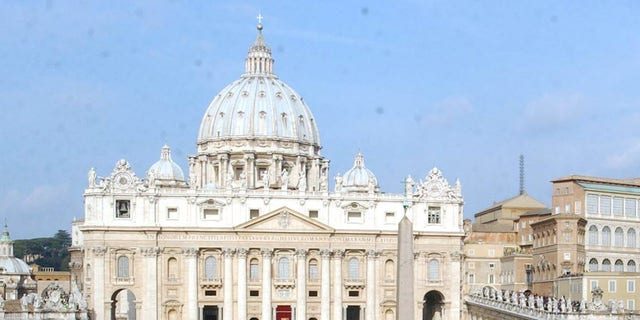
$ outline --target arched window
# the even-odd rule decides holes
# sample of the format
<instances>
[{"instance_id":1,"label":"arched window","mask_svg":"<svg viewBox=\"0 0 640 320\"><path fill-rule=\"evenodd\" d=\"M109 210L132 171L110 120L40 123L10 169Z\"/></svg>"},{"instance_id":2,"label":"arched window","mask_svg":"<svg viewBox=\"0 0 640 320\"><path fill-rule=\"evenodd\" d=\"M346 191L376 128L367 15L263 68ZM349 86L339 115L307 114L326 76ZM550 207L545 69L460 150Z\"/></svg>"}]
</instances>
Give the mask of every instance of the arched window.
<instances>
[{"instance_id":1,"label":"arched window","mask_svg":"<svg viewBox=\"0 0 640 320\"><path fill-rule=\"evenodd\" d=\"M389 259L385 261L385 279L393 279L395 276L395 265L393 260Z\"/></svg>"},{"instance_id":2,"label":"arched window","mask_svg":"<svg viewBox=\"0 0 640 320\"><path fill-rule=\"evenodd\" d=\"M167 260L167 275L169 280L176 280L178 276L178 263L176 258L172 257Z\"/></svg>"},{"instance_id":3,"label":"arched window","mask_svg":"<svg viewBox=\"0 0 640 320\"><path fill-rule=\"evenodd\" d=\"M290 266L289 259L286 257L281 257L278 261L278 277L281 279L286 279L290 278Z\"/></svg>"},{"instance_id":4,"label":"arched window","mask_svg":"<svg viewBox=\"0 0 640 320\"><path fill-rule=\"evenodd\" d=\"M609 227L605 226L602 230L602 245L605 246L611 246L611 232Z\"/></svg>"},{"instance_id":5,"label":"arched window","mask_svg":"<svg viewBox=\"0 0 640 320\"><path fill-rule=\"evenodd\" d=\"M250 260L249 277L251 281L257 281L260 279L259 274L259 263L258 259L254 259L256 258Z\"/></svg>"},{"instance_id":6,"label":"arched window","mask_svg":"<svg viewBox=\"0 0 640 320\"><path fill-rule=\"evenodd\" d=\"M623 272L624 270L624 263L619 259L615 261L614 267L614 271L617 272Z\"/></svg>"},{"instance_id":7,"label":"arched window","mask_svg":"<svg viewBox=\"0 0 640 320\"><path fill-rule=\"evenodd\" d=\"M604 259L602 263L602 271L609 272L611 271L611 263L608 259Z\"/></svg>"},{"instance_id":8,"label":"arched window","mask_svg":"<svg viewBox=\"0 0 640 320\"><path fill-rule=\"evenodd\" d=\"M430 259L428 265L428 280L431 281L436 281L440 280L439 261L435 259Z\"/></svg>"},{"instance_id":9,"label":"arched window","mask_svg":"<svg viewBox=\"0 0 640 320\"><path fill-rule=\"evenodd\" d=\"M588 268L589 271L594 272L598 271L598 262L595 258L591 258L593 259L590 259Z\"/></svg>"},{"instance_id":10,"label":"arched window","mask_svg":"<svg viewBox=\"0 0 640 320\"><path fill-rule=\"evenodd\" d=\"M614 239L614 243L616 247L623 247L624 245L624 233L622 229L622 228L619 227L615 229L615 231L614 235L615 235Z\"/></svg>"},{"instance_id":11,"label":"arched window","mask_svg":"<svg viewBox=\"0 0 640 320\"><path fill-rule=\"evenodd\" d=\"M128 278L129 276L129 258L126 256L119 256L117 260L118 269L117 270L117 277L122 278Z\"/></svg>"},{"instance_id":12,"label":"arched window","mask_svg":"<svg viewBox=\"0 0 640 320\"><path fill-rule=\"evenodd\" d=\"M359 260L355 257L353 257L349 259L348 264L348 278L351 279L358 279L359 277Z\"/></svg>"},{"instance_id":13,"label":"arched window","mask_svg":"<svg viewBox=\"0 0 640 320\"><path fill-rule=\"evenodd\" d=\"M597 245L598 243L598 230L596 226L592 225L589 229L589 244L593 245Z\"/></svg>"},{"instance_id":14,"label":"arched window","mask_svg":"<svg viewBox=\"0 0 640 320\"><path fill-rule=\"evenodd\" d=\"M636 234L635 229L632 228L627 231L627 241L626 246L630 248L635 248L636 246Z\"/></svg>"},{"instance_id":15,"label":"arched window","mask_svg":"<svg viewBox=\"0 0 640 320\"><path fill-rule=\"evenodd\" d=\"M629 272L636 272L636 264L634 260L630 260L629 262L628 260L626 271Z\"/></svg>"},{"instance_id":16,"label":"arched window","mask_svg":"<svg viewBox=\"0 0 640 320\"><path fill-rule=\"evenodd\" d=\"M309 261L308 272L308 276L310 280L315 280L319 279L318 265L318 261L315 259L310 259Z\"/></svg>"},{"instance_id":17,"label":"arched window","mask_svg":"<svg viewBox=\"0 0 640 320\"><path fill-rule=\"evenodd\" d=\"M393 311L389 309L385 313L385 320L391 320L395 319Z\"/></svg>"},{"instance_id":18,"label":"arched window","mask_svg":"<svg viewBox=\"0 0 640 320\"><path fill-rule=\"evenodd\" d=\"M205 275L204 275L207 280L212 280L216 278L218 273L218 263L216 257L210 256L205 259L205 264L204 269Z\"/></svg>"}]
</instances>

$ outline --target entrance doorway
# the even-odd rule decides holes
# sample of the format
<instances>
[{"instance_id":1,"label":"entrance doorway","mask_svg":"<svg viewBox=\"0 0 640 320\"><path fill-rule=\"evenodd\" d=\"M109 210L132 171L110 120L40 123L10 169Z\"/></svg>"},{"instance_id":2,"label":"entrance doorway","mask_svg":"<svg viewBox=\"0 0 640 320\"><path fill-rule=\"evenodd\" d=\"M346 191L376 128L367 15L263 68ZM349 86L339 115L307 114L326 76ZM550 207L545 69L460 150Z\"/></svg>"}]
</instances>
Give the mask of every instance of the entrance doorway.
<instances>
[{"instance_id":1,"label":"entrance doorway","mask_svg":"<svg viewBox=\"0 0 640 320\"><path fill-rule=\"evenodd\" d=\"M276 319L274 320L291 320L292 318L292 310L291 306L287 305L280 305L276 307Z\"/></svg>"},{"instance_id":2,"label":"entrance doorway","mask_svg":"<svg viewBox=\"0 0 640 320\"><path fill-rule=\"evenodd\" d=\"M346 311L346 320L360 320L361 307L356 305L348 305Z\"/></svg>"},{"instance_id":3,"label":"entrance doorway","mask_svg":"<svg viewBox=\"0 0 640 320\"><path fill-rule=\"evenodd\" d=\"M203 309L202 319L205 320L219 320L219 310L218 306L204 306Z\"/></svg>"},{"instance_id":4,"label":"entrance doorway","mask_svg":"<svg viewBox=\"0 0 640 320\"><path fill-rule=\"evenodd\" d=\"M113 293L111 297L111 312L110 310L112 320L136 320L136 298L132 291L126 289L122 289Z\"/></svg>"},{"instance_id":5,"label":"entrance doorway","mask_svg":"<svg viewBox=\"0 0 640 320\"><path fill-rule=\"evenodd\" d=\"M433 290L426 293L424 297L423 314L422 320L439 320L443 319L444 296L439 291Z\"/></svg>"}]
</instances>

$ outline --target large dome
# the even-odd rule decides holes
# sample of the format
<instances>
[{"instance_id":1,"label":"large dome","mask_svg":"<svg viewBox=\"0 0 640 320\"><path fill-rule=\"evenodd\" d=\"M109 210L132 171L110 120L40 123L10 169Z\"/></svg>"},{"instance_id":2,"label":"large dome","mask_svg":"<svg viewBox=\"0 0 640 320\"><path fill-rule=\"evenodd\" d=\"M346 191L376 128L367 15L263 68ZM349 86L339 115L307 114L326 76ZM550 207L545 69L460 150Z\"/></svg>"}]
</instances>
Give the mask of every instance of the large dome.
<instances>
[{"instance_id":1,"label":"large dome","mask_svg":"<svg viewBox=\"0 0 640 320\"><path fill-rule=\"evenodd\" d=\"M255 43L250 47L245 65L246 72L237 80L225 87L213 100L206 111L201 123L198 140L199 145L213 141L244 140L259 140L291 142L296 142L303 146L311 146L315 149L320 149L320 139L315 119L301 96L276 76L273 72L273 60L270 49L264 42L261 31L263 26L258 25L258 33Z\"/></svg>"}]
</instances>

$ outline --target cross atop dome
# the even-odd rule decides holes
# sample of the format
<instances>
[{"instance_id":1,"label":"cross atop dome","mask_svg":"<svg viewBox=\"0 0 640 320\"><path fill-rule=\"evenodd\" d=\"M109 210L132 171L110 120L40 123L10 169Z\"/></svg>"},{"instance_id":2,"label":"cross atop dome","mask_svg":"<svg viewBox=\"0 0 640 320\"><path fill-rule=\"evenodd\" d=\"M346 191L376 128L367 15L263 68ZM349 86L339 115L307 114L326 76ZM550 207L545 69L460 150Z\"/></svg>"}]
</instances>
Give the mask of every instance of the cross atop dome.
<instances>
[{"instance_id":1,"label":"cross atop dome","mask_svg":"<svg viewBox=\"0 0 640 320\"><path fill-rule=\"evenodd\" d=\"M271 55L271 50L265 43L262 34L263 25L262 24L263 16L259 13L257 17L258 23L257 27L258 33L255 42L250 48L245 63L246 75L253 75L257 74L262 75L273 75L273 66L274 60Z\"/></svg>"},{"instance_id":2,"label":"cross atop dome","mask_svg":"<svg viewBox=\"0 0 640 320\"><path fill-rule=\"evenodd\" d=\"M262 24L263 16L259 13L257 17L258 23L257 28L259 29L257 30L262 30Z\"/></svg>"}]
</instances>

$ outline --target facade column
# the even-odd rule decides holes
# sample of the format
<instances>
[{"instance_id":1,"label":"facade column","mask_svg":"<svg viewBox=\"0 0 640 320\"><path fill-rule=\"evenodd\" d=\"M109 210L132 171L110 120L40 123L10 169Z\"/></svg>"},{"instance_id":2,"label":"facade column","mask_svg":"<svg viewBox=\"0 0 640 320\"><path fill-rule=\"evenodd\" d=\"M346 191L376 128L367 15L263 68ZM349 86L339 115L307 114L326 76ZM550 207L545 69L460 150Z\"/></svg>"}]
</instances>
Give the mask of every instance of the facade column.
<instances>
[{"instance_id":1,"label":"facade column","mask_svg":"<svg viewBox=\"0 0 640 320\"><path fill-rule=\"evenodd\" d=\"M343 319L342 293L343 292L342 275L342 261L344 254L344 250L334 250L333 254L334 262L334 312L333 319Z\"/></svg>"},{"instance_id":2,"label":"facade column","mask_svg":"<svg viewBox=\"0 0 640 320\"><path fill-rule=\"evenodd\" d=\"M186 269L187 279L186 277L187 290L186 318L191 319L199 319L198 310L198 292L197 290L198 284L197 263L198 249L196 248L187 248L182 251L185 257Z\"/></svg>"},{"instance_id":3,"label":"facade column","mask_svg":"<svg viewBox=\"0 0 640 320\"><path fill-rule=\"evenodd\" d=\"M331 301L330 284L330 257L331 251L327 249L320 250L321 258L321 320L330 320L331 318L330 311L331 313L330 305Z\"/></svg>"},{"instance_id":4,"label":"facade column","mask_svg":"<svg viewBox=\"0 0 640 320\"><path fill-rule=\"evenodd\" d=\"M366 310L365 319L377 319L376 316L376 273L375 271L377 258L379 254L376 250L369 250L367 253L367 265L366 294L367 294L366 301Z\"/></svg>"},{"instance_id":5,"label":"facade column","mask_svg":"<svg viewBox=\"0 0 640 320\"><path fill-rule=\"evenodd\" d=\"M263 259L262 260L262 315L261 320L272 320L272 310L271 301L272 297L271 290L272 286L271 281L271 260L273 252L271 248L262 248L261 251Z\"/></svg>"},{"instance_id":6,"label":"facade column","mask_svg":"<svg viewBox=\"0 0 640 320\"><path fill-rule=\"evenodd\" d=\"M233 256L234 250L230 248L223 249L224 263L224 270L223 293L223 319L233 319L233 260Z\"/></svg>"},{"instance_id":7,"label":"facade column","mask_svg":"<svg viewBox=\"0 0 640 320\"><path fill-rule=\"evenodd\" d=\"M106 308L108 304L105 300L105 285L104 281L105 277L105 259L104 257L107 250L105 247L100 246L92 248L92 252L94 256L93 263L93 275L91 275L93 284L93 306L95 313L97 319L107 319L108 311Z\"/></svg>"},{"instance_id":8,"label":"facade column","mask_svg":"<svg viewBox=\"0 0 640 320\"><path fill-rule=\"evenodd\" d=\"M161 248L155 247L141 249L145 260L145 270L144 285L145 289L144 298L143 309L142 313L144 317L157 319L161 318L158 312L158 277L158 256Z\"/></svg>"},{"instance_id":9,"label":"facade column","mask_svg":"<svg viewBox=\"0 0 640 320\"><path fill-rule=\"evenodd\" d=\"M246 179L248 179L247 184L248 188L251 189L255 188L256 177L255 176L255 155L253 154L248 154L246 155L245 156L245 171Z\"/></svg>"},{"instance_id":10,"label":"facade column","mask_svg":"<svg viewBox=\"0 0 640 320\"><path fill-rule=\"evenodd\" d=\"M244 320L247 319L247 281L246 272L247 268L246 263L246 258L248 250L243 248L239 248L236 250L237 258L237 291L238 319Z\"/></svg>"},{"instance_id":11,"label":"facade column","mask_svg":"<svg viewBox=\"0 0 640 320\"><path fill-rule=\"evenodd\" d=\"M297 292L296 301L297 305L296 310L296 320L306 320L306 310L307 312L306 303L306 259L307 251L303 249L296 250L297 266L297 275L296 286Z\"/></svg>"}]
</instances>

